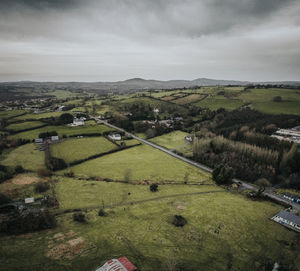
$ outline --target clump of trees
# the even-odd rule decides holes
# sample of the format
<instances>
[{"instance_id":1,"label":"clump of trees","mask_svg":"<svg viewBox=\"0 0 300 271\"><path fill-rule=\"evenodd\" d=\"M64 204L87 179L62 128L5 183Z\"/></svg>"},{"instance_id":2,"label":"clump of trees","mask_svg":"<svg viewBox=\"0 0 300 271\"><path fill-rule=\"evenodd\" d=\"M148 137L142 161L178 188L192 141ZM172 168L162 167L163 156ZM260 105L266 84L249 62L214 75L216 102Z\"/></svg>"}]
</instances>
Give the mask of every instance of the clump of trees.
<instances>
[{"instance_id":1,"label":"clump of trees","mask_svg":"<svg viewBox=\"0 0 300 271\"><path fill-rule=\"evenodd\" d=\"M0 193L0 205L10 203L11 201L11 199L6 195L2 193Z\"/></svg>"},{"instance_id":2,"label":"clump of trees","mask_svg":"<svg viewBox=\"0 0 300 271\"><path fill-rule=\"evenodd\" d=\"M73 216L73 220L81 223L85 223L86 221L86 219L85 214L84 214L80 212L81 213L74 213Z\"/></svg>"},{"instance_id":3,"label":"clump of trees","mask_svg":"<svg viewBox=\"0 0 300 271\"><path fill-rule=\"evenodd\" d=\"M54 228L56 225L56 220L54 215L47 210L30 210L23 213L12 216L7 220L1 221L0 226L0 232L12 234L19 234L37 231L47 229Z\"/></svg>"},{"instance_id":4,"label":"clump of trees","mask_svg":"<svg viewBox=\"0 0 300 271\"><path fill-rule=\"evenodd\" d=\"M42 139L48 138L52 136L57 136L58 135L56 131L51 131L49 132L44 132L39 134L39 138L44 138Z\"/></svg>"},{"instance_id":5,"label":"clump of trees","mask_svg":"<svg viewBox=\"0 0 300 271\"><path fill-rule=\"evenodd\" d=\"M232 168L221 164L216 167L215 168L212 173L213 180L219 185L228 185L232 183L232 180L234 176L234 172Z\"/></svg>"},{"instance_id":6,"label":"clump of trees","mask_svg":"<svg viewBox=\"0 0 300 271\"><path fill-rule=\"evenodd\" d=\"M63 169L67 167L67 163L62 159L60 158L52 157L50 159L50 163L53 171L54 170L59 170Z\"/></svg>"},{"instance_id":7,"label":"clump of trees","mask_svg":"<svg viewBox=\"0 0 300 271\"><path fill-rule=\"evenodd\" d=\"M35 191L38 193L43 193L50 189L50 184L47 182L43 182L39 181L41 182L36 183L35 187Z\"/></svg>"}]
</instances>

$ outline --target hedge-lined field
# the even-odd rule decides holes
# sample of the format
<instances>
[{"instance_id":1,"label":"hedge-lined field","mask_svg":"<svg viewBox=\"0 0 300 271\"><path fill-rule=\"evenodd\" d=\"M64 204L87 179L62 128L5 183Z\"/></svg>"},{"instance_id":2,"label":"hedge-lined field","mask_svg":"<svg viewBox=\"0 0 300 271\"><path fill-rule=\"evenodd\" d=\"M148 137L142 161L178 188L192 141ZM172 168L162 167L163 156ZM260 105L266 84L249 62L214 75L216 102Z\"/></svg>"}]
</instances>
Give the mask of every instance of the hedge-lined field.
<instances>
[{"instance_id":1,"label":"hedge-lined field","mask_svg":"<svg viewBox=\"0 0 300 271\"><path fill-rule=\"evenodd\" d=\"M104 137L92 137L90 138L82 138L76 139L78 138L68 139L63 141L55 144L52 144L50 148L51 156L58 158L61 158L67 163L87 158L94 155L110 151L118 147L112 143Z\"/></svg>"},{"instance_id":2,"label":"hedge-lined field","mask_svg":"<svg viewBox=\"0 0 300 271\"><path fill-rule=\"evenodd\" d=\"M144 180L157 181L157 182L170 180L183 183L185 174L189 172L189 180L193 182L206 182L210 183L210 175L207 173L193 167L188 164L170 156L160 151L145 145L143 145L124 150L95 159L83 163L72 167L66 170L72 170L77 175L96 177L108 178L120 180L124 180L127 173L130 172L129 181L135 182Z\"/></svg>"},{"instance_id":3,"label":"hedge-lined field","mask_svg":"<svg viewBox=\"0 0 300 271\"><path fill-rule=\"evenodd\" d=\"M43 126L41 125L45 125L45 123L38 121L26 121L28 122L14 123L9 125L4 128L7 130L9 130L18 131L33 128Z\"/></svg>"}]
</instances>

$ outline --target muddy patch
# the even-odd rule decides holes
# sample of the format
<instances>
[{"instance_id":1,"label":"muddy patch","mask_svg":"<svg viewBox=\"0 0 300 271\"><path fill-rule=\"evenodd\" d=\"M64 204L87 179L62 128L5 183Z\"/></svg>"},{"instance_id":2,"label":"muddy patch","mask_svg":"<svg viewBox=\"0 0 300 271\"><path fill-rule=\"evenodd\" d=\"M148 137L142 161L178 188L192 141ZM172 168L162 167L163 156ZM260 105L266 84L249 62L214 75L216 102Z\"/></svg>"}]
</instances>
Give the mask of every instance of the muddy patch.
<instances>
[{"instance_id":1,"label":"muddy patch","mask_svg":"<svg viewBox=\"0 0 300 271\"><path fill-rule=\"evenodd\" d=\"M74 257L83 253L87 246L87 242L86 241L83 237L79 236L74 232L70 231L66 233L59 233L55 234L51 240L49 240L48 245L49 250L46 254L47 257L54 259L71 259Z\"/></svg>"},{"instance_id":2,"label":"muddy patch","mask_svg":"<svg viewBox=\"0 0 300 271\"><path fill-rule=\"evenodd\" d=\"M27 176L22 174L19 174L17 175L10 180L8 181L11 182L12 184L19 185L24 185L34 183L39 181L39 178L31 176Z\"/></svg>"}]
</instances>

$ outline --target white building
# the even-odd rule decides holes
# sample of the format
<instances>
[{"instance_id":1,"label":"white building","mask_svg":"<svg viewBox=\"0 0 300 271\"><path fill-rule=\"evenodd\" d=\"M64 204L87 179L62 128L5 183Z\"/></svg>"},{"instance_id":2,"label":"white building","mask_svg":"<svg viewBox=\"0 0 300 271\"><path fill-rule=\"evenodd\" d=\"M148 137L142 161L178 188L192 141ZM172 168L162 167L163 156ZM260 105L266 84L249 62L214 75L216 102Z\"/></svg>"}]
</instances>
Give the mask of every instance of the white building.
<instances>
[{"instance_id":1,"label":"white building","mask_svg":"<svg viewBox=\"0 0 300 271\"><path fill-rule=\"evenodd\" d=\"M111 134L107 136L112 140L117 141L118 141L122 139L120 134Z\"/></svg>"},{"instance_id":2,"label":"white building","mask_svg":"<svg viewBox=\"0 0 300 271\"><path fill-rule=\"evenodd\" d=\"M75 118L74 117L73 122L70 126L81 126L85 125L85 120L87 119L82 117L80 118Z\"/></svg>"},{"instance_id":3,"label":"white building","mask_svg":"<svg viewBox=\"0 0 300 271\"><path fill-rule=\"evenodd\" d=\"M272 220L284 226L294 230L298 232L300 232L300 217L290 212L283 210L281 210L278 214L273 217L272 216Z\"/></svg>"}]
</instances>

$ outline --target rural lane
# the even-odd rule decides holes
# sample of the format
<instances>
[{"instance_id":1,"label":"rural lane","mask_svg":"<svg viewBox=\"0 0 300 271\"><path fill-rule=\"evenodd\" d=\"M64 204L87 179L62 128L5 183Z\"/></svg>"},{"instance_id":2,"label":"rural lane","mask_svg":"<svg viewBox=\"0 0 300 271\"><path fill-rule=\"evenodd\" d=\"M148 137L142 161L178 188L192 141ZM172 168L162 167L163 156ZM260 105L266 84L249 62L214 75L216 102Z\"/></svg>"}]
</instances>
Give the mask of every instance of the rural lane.
<instances>
[{"instance_id":1,"label":"rural lane","mask_svg":"<svg viewBox=\"0 0 300 271\"><path fill-rule=\"evenodd\" d=\"M123 129L98 118L90 116L90 118L94 119L98 124L102 124L112 128L118 131L126 133L124 134L137 140L154 148L164 152L170 155L191 165L207 172L212 173L212 169L206 166L179 155L173 152L168 149L151 142L147 140L141 138L131 133L130 133ZM284 198L283 197L283 196L266 191L263 194L268 197L284 204L292 206L295 210L300 211L300 205L289 201ZM244 188L247 189L254 191L258 191L257 187L253 185L237 179L233 179L233 182L238 184Z\"/></svg>"}]
</instances>

